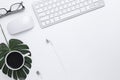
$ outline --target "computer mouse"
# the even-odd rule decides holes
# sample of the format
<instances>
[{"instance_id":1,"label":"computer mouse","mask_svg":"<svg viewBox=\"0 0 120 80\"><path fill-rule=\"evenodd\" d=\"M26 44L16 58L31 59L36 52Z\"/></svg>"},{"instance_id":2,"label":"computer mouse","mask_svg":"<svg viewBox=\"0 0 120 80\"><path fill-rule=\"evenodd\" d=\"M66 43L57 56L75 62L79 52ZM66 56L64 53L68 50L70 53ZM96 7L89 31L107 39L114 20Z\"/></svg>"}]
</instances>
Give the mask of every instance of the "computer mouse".
<instances>
[{"instance_id":1,"label":"computer mouse","mask_svg":"<svg viewBox=\"0 0 120 80\"><path fill-rule=\"evenodd\" d=\"M8 23L7 28L8 32L13 35L16 34L23 32L24 32L33 28L34 27L34 23L32 17L28 16L24 16L20 17Z\"/></svg>"}]
</instances>

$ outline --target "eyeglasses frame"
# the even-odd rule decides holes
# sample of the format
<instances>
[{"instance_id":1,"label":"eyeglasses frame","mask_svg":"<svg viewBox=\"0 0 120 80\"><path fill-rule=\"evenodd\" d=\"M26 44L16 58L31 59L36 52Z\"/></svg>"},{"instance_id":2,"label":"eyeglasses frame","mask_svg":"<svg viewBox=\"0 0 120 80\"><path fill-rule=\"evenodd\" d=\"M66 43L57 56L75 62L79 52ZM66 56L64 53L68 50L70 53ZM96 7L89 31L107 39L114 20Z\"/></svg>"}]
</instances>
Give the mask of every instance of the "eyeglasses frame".
<instances>
[{"instance_id":1,"label":"eyeglasses frame","mask_svg":"<svg viewBox=\"0 0 120 80\"><path fill-rule=\"evenodd\" d=\"M3 9L6 11L6 14L1 15L0 18L1 18L8 15L13 14L14 14L21 11L25 9L25 5L24 7L23 2L19 2L21 3L15 3L11 5L9 10L8 10L5 8L0 8L0 10ZM12 6L17 4L20 4L22 7L23 8L18 10L12 11L11 10Z\"/></svg>"}]
</instances>

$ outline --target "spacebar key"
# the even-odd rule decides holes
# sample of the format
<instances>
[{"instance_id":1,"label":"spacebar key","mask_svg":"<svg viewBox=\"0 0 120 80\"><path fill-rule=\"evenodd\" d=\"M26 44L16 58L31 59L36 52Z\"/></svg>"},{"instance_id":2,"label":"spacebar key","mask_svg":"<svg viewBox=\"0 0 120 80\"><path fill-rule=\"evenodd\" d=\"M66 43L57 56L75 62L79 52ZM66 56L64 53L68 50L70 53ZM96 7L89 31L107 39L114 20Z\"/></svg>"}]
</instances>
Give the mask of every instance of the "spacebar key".
<instances>
[{"instance_id":1,"label":"spacebar key","mask_svg":"<svg viewBox=\"0 0 120 80\"><path fill-rule=\"evenodd\" d=\"M59 17L62 19L68 18L75 15L76 13L76 15L80 13L80 10L78 9L73 11L72 11L62 15Z\"/></svg>"}]
</instances>

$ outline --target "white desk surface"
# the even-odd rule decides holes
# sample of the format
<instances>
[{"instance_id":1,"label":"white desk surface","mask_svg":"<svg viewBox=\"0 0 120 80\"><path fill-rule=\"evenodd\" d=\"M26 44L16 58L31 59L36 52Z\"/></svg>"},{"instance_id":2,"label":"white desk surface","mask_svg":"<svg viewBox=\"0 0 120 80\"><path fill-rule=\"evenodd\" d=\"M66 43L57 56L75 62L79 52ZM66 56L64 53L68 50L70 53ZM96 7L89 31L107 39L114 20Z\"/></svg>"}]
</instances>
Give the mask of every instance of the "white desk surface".
<instances>
[{"instance_id":1,"label":"white desk surface","mask_svg":"<svg viewBox=\"0 0 120 80\"><path fill-rule=\"evenodd\" d=\"M0 19L0 24L2 24L3 28L8 39L12 38L16 38L21 40L28 44L31 50L32 54L32 58L33 62L31 71L26 80L120 80L120 8L120 1L118 0L105 0L106 7L105 5L105 7L89 13L83 15L72 19L44 29L41 29L34 14L32 9L31 4L34 0L23 0L26 8L27 9L23 12L8 16L4 18ZM29 15L33 17L35 25L34 29L31 30L14 36L8 34L7 29L6 30L7 23L16 18L17 17L22 16L24 15ZM56 50L64 65L64 69L62 68L58 59L55 54L54 48L50 45L46 44L45 41L46 37L47 38L52 41L53 44ZM19 2L21 0L0 0L0 7L4 7L9 8L9 6L15 2ZM13 80L6 77L8 76L3 75L1 71L0 72L0 80ZM37 69L41 72L41 77L36 75L36 74ZM0 41L3 41L2 37ZM1 34L0 34L1 37L3 35Z\"/></svg>"}]
</instances>

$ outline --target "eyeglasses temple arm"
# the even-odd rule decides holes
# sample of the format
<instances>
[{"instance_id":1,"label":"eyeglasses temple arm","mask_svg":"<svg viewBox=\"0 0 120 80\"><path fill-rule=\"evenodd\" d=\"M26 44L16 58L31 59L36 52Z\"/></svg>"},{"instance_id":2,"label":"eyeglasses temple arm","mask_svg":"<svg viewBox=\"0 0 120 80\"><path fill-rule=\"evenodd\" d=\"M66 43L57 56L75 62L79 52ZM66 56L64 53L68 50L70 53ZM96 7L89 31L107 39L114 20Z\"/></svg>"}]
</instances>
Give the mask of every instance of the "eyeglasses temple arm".
<instances>
[{"instance_id":1,"label":"eyeglasses temple arm","mask_svg":"<svg viewBox=\"0 0 120 80\"><path fill-rule=\"evenodd\" d=\"M6 37L2 27L0 23L0 27L3 35L8 46L9 46L9 44Z\"/></svg>"}]
</instances>

